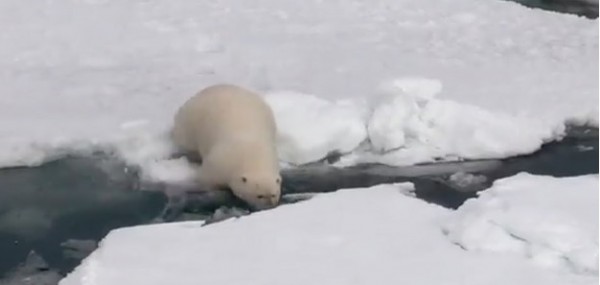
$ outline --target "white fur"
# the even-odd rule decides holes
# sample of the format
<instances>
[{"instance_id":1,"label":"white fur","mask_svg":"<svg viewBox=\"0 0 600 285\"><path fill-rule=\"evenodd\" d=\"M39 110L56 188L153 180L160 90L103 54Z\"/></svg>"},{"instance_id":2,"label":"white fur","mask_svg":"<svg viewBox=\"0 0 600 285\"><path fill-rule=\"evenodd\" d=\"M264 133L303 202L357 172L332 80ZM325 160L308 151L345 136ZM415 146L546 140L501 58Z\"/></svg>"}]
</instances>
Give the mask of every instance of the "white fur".
<instances>
[{"instance_id":1,"label":"white fur","mask_svg":"<svg viewBox=\"0 0 600 285\"><path fill-rule=\"evenodd\" d=\"M281 193L279 167L276 146L276 125L273 112L260 95L237 86L224 84L211 86L201 91L184 103L175 116L174 126L172 136L175 143L185 151L199 154L202 160L202 165L198 172L198 180L203 186L213 190L229 187L235 195L256 209L263 209L277 205Z\"/></svg>"}]
</instances>

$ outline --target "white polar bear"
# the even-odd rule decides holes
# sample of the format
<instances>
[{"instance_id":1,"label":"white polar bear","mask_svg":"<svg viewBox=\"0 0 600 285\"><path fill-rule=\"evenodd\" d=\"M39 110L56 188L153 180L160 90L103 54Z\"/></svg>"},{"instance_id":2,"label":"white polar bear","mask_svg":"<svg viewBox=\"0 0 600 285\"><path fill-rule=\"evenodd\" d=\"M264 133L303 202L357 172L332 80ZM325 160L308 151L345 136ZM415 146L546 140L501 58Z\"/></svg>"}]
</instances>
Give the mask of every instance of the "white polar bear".
<instances>
[{"instance_id":1,"label":"white polar bear","mask_svg":"<svg viewBox=\"0 0 600 285\"><path fill-rule=\"evenodd\" d=\"M264 209L276 206L281 194L281 179L276 146L276 125L273 112L261 96L251 91L234 85L221 84L211 86L201 91L184 103L175 116L172 137L176 145L183 150L200 156L202 163L197 175L198 182L209 190L215 190L229 187L235 195L255 209Z\"/></svg>"}]
</instances>

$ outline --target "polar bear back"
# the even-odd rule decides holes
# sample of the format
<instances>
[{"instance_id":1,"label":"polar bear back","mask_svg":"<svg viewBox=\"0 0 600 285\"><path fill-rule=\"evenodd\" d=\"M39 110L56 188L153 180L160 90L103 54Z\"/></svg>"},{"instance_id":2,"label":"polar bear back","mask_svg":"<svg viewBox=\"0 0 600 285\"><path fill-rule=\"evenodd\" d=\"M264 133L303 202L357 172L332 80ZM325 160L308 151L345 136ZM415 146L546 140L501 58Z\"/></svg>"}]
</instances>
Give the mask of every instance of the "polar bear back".
<instances>
[{"instance_id":1,"label":"polar bear back","mask_svg":"<svg viewBox=\"0 0 600 285\"><path fill-rule=\"evenodd\" d=\"M273 112L261 96L249 90L237 86L223 84L209 87L201 91L184 103L176 115L173 132L174 142L187 151L197 152L202 156L208 154L213 147L224 141L230 140L249 139L255 141L265 140L264 143L272 146L275 142L276 126Z\"/></svg>"}]
</instances>

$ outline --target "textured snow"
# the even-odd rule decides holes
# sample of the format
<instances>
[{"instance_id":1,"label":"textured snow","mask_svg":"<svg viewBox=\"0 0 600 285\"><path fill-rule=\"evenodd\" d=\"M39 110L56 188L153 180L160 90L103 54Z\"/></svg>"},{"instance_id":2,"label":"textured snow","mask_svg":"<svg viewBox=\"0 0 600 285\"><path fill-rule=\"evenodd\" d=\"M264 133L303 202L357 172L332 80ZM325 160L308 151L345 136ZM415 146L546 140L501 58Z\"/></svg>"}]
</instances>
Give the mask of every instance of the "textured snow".
<instances>
[{"instance_id":1,"label":"textured snow","mask_svg":"<svg viewBox=\"0 0 600 285\"><path fill-rule=\"evenodd\" d=\"M451 211L406 195L413 187L409 184L396 184L361 189L341 190L334 193L318 195L309 200L202 227L202 222L187 222L135 227L114 230L101 242L100 247L62 281L60 285L191 284L291 284L488 284L598 284L597 276L549 270L517 255L500 255L493 253L467 251L453 243L443 234L441 226Z\"/></svg>"},{"instance_id":2,"label":"textured snow","mask_svg":"<svg viewBox=\"0 0 600 285\"><path fill-rule=\"evenodd\" d=\"M470 104L462 104L434 97L442 90L441 82L422 78L407 78L390 83L384 90L386 94L375 104L367 125L370 147L362 149L342 158L338 165L346 165L359 163L380 162L393 165L408 165L417 163L430 162L440 159L450 160L455 159L501 158L535 151L545 142L559 136L564 131L560 125L555 128L547 128L542 124L531 119L507 115L501 112L492 112ZM520 131L515 136L515 130Z\"/></svg>"},{"instance_id":3,"label":"textured snow","mask_svg":"<svg viewBox=\"0 0 600 285\"><path fill-rule=\"evenodd\" d=\"M534 151L544 141L560 137L565 121L598 125L598 21L530 9L506 1L445 0L433 2L416 0L338 1L313 0L297 2L262 0L249 2L176 0L172 1L58 1L8 0L0 4L0 167L37 164L63 155L107 149L144 168L151 179L181 179L166 165L186 166L169 160L172 148L166 136L175 110L190 96L210 83L227 82L243 85L267 94L284 95L271 101L282 127L282 162L297 164L317 160L331 151L346 153L361 145L340 164L376 161L391 164L409 164L439 159L501 157ZM390 83L403 86L385 97L380 94ZM362 144L367 133L374 146ZM392 150L382 157L380 152Z\"/></svg>"},{"instance_id":4,"label":"textured snow","mask_svg":"<svg viewBox=\"0 0 600 285\"><path fill-rule=\"evenodd\" d=\"M335 151L343 153L348 153L358 147L360 143L367 139L367 132L365 126L365 108L354 102L344 101L330 101L313 95L291 92L279 92L274 94L270 94L266 98L274 112L279 130L278 150L281 160L295 164L301 164L316 161L327 156L330 152Z\"/></svg>"},{"instance_id":5,"label":"textured snow","mask_svg":"<svg viewBox=\"0 0 600 285\"><path fill-rule=\"evenodd\" d=\"M496 181L491 189L481 192L478 198L469 200L451 215L445 227L448 238L468 251L488 251L505 253L510 252L534 260L536 263L551 267L566 268L573 271L598 276L598 175L593 175L565 178L538 176L523 173L512 177Z\"/></svg>"}]
</instances>

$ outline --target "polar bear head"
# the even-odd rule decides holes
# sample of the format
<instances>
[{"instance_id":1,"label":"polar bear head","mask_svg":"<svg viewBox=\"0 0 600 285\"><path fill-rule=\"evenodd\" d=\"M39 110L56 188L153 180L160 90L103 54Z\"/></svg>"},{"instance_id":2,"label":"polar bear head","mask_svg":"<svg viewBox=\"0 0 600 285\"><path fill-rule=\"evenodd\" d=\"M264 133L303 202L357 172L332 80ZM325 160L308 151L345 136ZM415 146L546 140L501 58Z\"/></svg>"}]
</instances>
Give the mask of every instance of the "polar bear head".
<instances>
[{"instance_id":1,"label":"polar bear head","mask_svg":"<svg viewBox=\"0 0 600 285\"><path fill-rule=\"evenodd\" d=\"M229 186L234 195L246 202L251 207L256 210L261 210L275 207L279 202L281 194L281 176L278 174L271 174L267 175L259 173L245 173L234 178L230 181Z\"/></svg>"}]
</instances>

